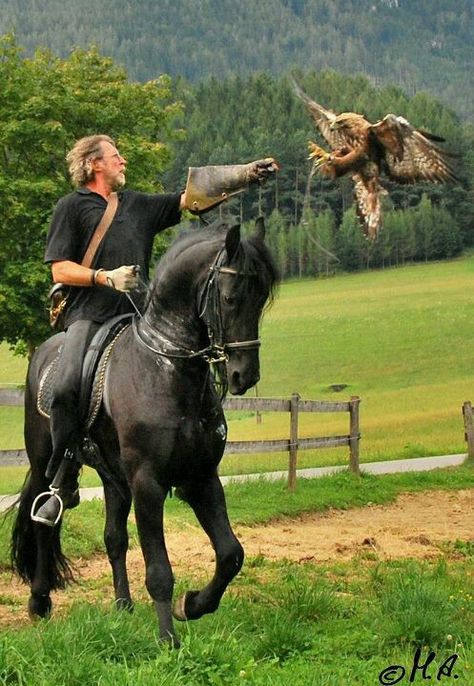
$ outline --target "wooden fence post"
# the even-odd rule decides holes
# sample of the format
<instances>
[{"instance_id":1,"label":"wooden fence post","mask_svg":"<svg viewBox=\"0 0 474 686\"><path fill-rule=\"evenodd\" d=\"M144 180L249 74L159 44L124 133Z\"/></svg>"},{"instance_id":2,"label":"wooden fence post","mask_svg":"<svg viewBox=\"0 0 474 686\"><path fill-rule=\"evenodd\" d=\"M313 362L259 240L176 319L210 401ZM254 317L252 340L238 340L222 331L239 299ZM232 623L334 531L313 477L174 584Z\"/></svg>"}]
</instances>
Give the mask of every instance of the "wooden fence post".
<instances>
[{"instance_id":1,"label":"wooden fence post","mask_svg":"<svg viewBox=\"0 0 474 686\"><path fill-rule=\"evenodd\" d=\"M288 489L291 491L295 491L296 481L297 454L298 452L298 407L300 396L298 393L293 393L290 400L290 430L289 453Z\"/></svg>"},{"instance_id":2,"label":"wooden fence post","mask_svg":"<svg viewBox=\"0 0 474 686\"><path fill-rule=\"evenodd\" d=\"M257 407L256 412L256 421L257 425L261 424L262 422L262 416L260 411ZM259 397L258 388L258 384L256 384L255 387L255 397L257 398Z\"/></svg>"},{"instance_id":3,"label":"wooden fence post","mask_svg":"<svg viewBox=\"0 0 474 686\"><path fill-rule=\"evenodd\" d=\"M350 420L349 440L350 450L350 468L353 473L360 474L359 461L359 441L360 437L359 416L359 412L360 398L357 396L352 396L349 404Z\"/></svg>"},{"instance_id":4,"label":"wooden fence post","mask_svg":"<svg viewBox=\"0 0 474 686\"><path fill-rule=\"evenodd\" d=\"M474 432L473 409L470 400L463 403L462 409L464 421L465 435L465 439L467 443L468 448L466 462L474 463Z\"/></svg>"}]
</instances>

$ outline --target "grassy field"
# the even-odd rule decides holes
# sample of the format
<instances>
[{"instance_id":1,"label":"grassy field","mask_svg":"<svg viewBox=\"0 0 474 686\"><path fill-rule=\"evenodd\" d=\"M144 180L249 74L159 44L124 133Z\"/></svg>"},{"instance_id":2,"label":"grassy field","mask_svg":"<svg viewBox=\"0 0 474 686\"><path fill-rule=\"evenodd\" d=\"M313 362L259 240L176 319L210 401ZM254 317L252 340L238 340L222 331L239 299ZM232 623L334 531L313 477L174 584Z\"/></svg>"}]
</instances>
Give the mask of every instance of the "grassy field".
<instances>
[{"instance_id":1,"label":"grassy field","mask_svg":"<svg viewBox=\"0 0 474 686\"><path fill-rule=\"evenodd\" d=\"M78 603L69 611L33 626L17 623L14 629L0 631L0 684L31 686L93 686L100 685L121 686L234 686L239 683L260 686L342 686L367 686L397 683L388 668L396 664L407 671L402 683L408 683L418 647L422 650L417 664L425 663L432 650L435 655L424 675L435 682L443 664L447 664L439 680L467 686L473 683L474 655L474 613L473 544L454 540L437 561L404 560L380 562L371 550L362 552L350 562L315 565L311 563L271 562L260 556L247 558L243 571L228 590L218 611L196 622L178 626L182 648L172 652L157 644L155 613L144 588L133 615L115 612L111 602L110 576L79 581L85 602ZM283 516L297 517L301 512L391 502L401 492L439 488L446 489L474 487L474 471L470 466L427 473L357 478L347 473L316 480L300 481L296 493L289 494L283 483L256 482L226 487L230 516L234 524L262 523ZM102 502L90 502L67 514L65 525L65 551L76 560L87 558L102 550ZM167 502L168 526L186 526L191 516L187 506L174 498ZM176 594L203 584L202 571L190 569L178 579ZM1 605L11 605L20 618L24 610L15 594L0 597ZM0 527L0 567L5 569L7 528ZM132 526L132 545L136 545L136 532ZM415 682L424 680L419 670Z\"/></svg>"},{"instance_id":2,"label":"grassy field","mask_svg":"<svg viewBox=\"0 0 474 686\"><path fill-rule=\"evenodd\" d=\"M361 459L367 461L448 453L465 452L461 407L463 402L472 398L472 356L470 342L474 333L471 292L474 273L474 258L467 256L450 262L415 265L402 268L340 276L334 278L285 283L274 306L264 317L262 332L262 378L258 390L260 396L288 397L295 390L305 399L348 399L352 394L361 396ZM230 415L230 439L238 440L288 437L288 417L281 414L265 414L260 425L253 416L240 414L234 418ZM222 473L233 473L285 468L287 461L285 454L225 457ZM348 430L348 417L342 414L332 415L301 415L301 435L345 434ZM17 448L22 446L21 408L1 408L0 447ZM0 384L24 382L25 362L10 356L3 345L0 349ZM329 450L300 452L299 465L341 464L347 461L347 449L338 448ZM330 391L331 384L348 384L342 392Z\"/></svg>"},{"instance_id":3,"label":"grassy field","mask_svg":"<svg viewBox=\"0 0 474 686\"><path fill-rule=\"evenodd\" d=\"M468 686L473 683L473 659L474 611L466 608L473 588L464 584L471 560L459 560L454 564L407 561L375 564L360 559L351 564L315 566L287 563L270 563L254 557L225 597L218 611L194 624L180 626L181 649L174 652L157 644L154 612L151 603L140 604L132 615L114 611L110 604L77 604L68 616L29 627L19 627L3 638L0 650L0 683L27 686L178 686L235 686L239 684L258 686L368 686L398 683L392 679L404 668L406 676L400 683L409 683L413 666L424 664L433 652L432 660L423 677L420 667L415 674L417 682L424 683L424 679ZM190 579L180 581L180 592L189 587Z\"/></svg>"}]
</instances>

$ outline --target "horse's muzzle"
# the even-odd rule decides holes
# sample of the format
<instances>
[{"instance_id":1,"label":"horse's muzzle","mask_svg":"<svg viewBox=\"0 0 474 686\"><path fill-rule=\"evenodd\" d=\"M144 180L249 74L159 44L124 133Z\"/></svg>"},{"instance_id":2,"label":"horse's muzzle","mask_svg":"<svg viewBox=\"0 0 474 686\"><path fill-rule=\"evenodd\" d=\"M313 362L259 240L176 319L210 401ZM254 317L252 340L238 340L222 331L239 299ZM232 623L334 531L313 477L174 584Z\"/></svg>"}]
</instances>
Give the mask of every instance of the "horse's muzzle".
<instances>
[{"instance_id":1,"label":"horse's muzzle","mask_svg":"<svg viewBox=\"0 0 474 686\"><path fill-rule=\"evenodd\" d=\"M254 386L260 380L260 375L258 355L252 356L257 359L251 360L248 359L249 355L245 355L245 364L242 364L242 360L238 363L233 363L231 359L227 364L228 386L229 392L233 395L243 395L246 391Z\"/></svg>"}]
</instances>

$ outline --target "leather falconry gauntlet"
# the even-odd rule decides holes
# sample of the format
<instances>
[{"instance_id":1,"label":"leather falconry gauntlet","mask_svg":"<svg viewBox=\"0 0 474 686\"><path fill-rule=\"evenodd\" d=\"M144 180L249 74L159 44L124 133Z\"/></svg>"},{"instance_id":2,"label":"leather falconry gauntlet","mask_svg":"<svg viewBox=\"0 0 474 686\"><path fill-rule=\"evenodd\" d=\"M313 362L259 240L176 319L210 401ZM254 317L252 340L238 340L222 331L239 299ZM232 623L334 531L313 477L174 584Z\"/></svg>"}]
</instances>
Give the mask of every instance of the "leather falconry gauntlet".
<instances>
[{"instance_id":1,"label":"leather falconry gauntlet","mask_svg":"<svg viewBox=\"0 0 474 686\"><path fill-rule=\"evenodd\" d=\"M245 164L197 167L190 167L185 191L186 197L186 206L191 212L199 214L207 211L220 204L229 198L246 190L249 185L255 183L261 183L266 180L269 175L279 170L279 166L275 158L266 158Z\"/></svg>"}]
</instances>

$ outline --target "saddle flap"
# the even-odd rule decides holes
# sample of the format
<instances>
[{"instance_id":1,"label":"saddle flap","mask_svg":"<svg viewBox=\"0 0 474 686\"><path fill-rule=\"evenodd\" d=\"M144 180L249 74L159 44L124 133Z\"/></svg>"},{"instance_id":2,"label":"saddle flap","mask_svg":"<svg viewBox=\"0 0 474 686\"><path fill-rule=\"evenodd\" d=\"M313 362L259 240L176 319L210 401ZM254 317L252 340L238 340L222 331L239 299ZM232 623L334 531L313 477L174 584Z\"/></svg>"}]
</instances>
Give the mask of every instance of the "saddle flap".
<instances>
[{"instance_id":1,"label":"saddle flap","mask_svg":"<svg viewBox=\"0 0 474 686\"><path fill-rule=\"evenodd\" d=\"M102 401L105 371L113 347L118 337L129 325L132 314L126 314L114 318L105 323L96 333L93 338L84 358L82 372L79 411L85 429L89 430L97 417ZM51 409L54 393L55 380L61 353L61 348L59 348L58 354L46 368L40 380L37 402L38 413L49 419L51 414Z\"/></svg>"}]
</instances>

